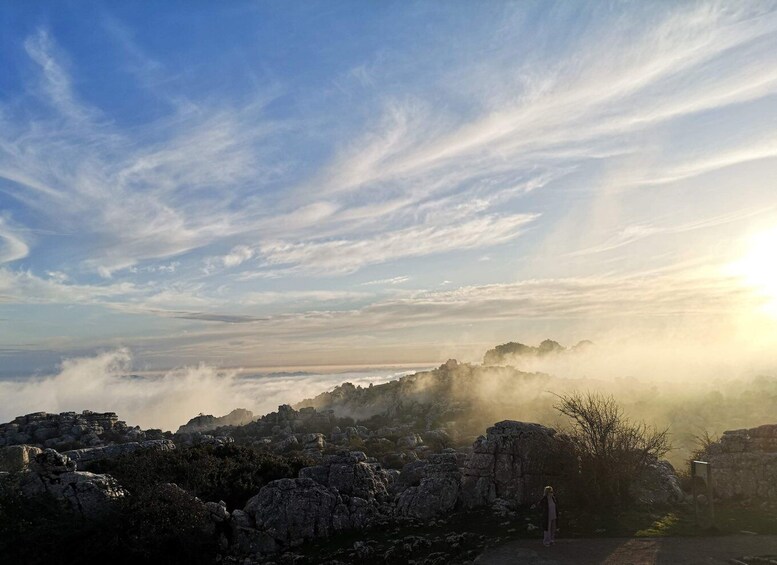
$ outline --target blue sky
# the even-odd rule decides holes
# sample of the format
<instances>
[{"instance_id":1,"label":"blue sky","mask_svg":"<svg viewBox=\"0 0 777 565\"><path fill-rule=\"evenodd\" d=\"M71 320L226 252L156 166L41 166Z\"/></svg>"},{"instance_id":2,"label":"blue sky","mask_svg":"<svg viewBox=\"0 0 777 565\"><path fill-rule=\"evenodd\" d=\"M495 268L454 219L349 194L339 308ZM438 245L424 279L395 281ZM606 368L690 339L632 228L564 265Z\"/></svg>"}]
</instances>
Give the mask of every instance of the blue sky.
<instances>
[{"instance_id":1,"label":"blue sky","mask_svg":"<svg viewBox=\"0 0 777 565\"><path fill-rule=\"evenodd\" d=\"M777 245L777 3L517 2L5 2L0 9L0 353L4 373L45 371L64 358L127 346L140 367L161 368L203 361L224 366L434 361L451 356L478 357L485 345L511 339L532 342L548 337L569 341L643 335L672 339L690 333L726 340L772 335L777 272L762 268Z\"/></svg>"}]
</instances>

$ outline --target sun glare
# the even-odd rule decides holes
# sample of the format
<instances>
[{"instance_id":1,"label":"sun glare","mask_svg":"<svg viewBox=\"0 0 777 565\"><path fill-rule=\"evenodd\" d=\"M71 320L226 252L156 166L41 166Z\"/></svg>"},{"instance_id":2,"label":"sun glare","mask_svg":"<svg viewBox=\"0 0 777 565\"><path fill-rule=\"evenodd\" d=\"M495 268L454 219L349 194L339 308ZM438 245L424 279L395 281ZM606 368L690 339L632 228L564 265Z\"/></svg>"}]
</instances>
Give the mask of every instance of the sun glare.
<instances>
[{"instance_id":1,"label":"sun glare","mask_svg":"<svg viewBox=\"0 0 777 565\"><path fill-rule=\"evenodd\" d=\"M734 273L741 278L746 285L754 290L758 295L767 300L763 307L771 314L777 317L777 228L754 234L749 243L748 249L743 257L732 265Z\"/></svg>"}]
</instances>

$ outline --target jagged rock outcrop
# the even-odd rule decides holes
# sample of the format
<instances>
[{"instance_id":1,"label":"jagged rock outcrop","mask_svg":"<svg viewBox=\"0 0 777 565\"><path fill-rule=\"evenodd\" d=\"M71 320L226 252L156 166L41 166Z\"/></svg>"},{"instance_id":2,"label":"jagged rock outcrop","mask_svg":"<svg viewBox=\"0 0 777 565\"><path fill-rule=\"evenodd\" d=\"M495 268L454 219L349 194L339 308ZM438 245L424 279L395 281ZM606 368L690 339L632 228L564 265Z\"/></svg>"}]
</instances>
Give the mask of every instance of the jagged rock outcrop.
<instances>
[{"instance_id":1,"label":"jagged rock outcrop","mask_svg":"<svg viewBox=\"0 0 777 565\"><path fill-rule=\"evenodd\" d=\"M311 479L305 478L276 480L263 487L257 495L248 501L244 511L252 520L257 530L270 536L279 548L296 546L306 540L328 536L333 530L332 518L338 502L337 495L327 488Z\"/></svg>"},{"instance_id":2,"label":"jagged rock outcrop","mask_svg":"<svg viewBox=\"0 0 777 565\"><path fill-rule=\"evenodd\" d=\"M11 422L0 424L0 447L5 446L24 444L61 450L100 446L110 443L134 442L164 438L161 430L142 430L138 427L130 427L113 412L99 413L86 410L80 413L64 412L57 414L39 412L17 417Z\"/></svg>"},{"instance_id":3,"label":"jagged rock outcrop","mask_svg":"<svg viewBox=\"0 0 777 565\"><path fill-rule=\"evenodd\" d=\"M299 478L276 480L264 486L257 495L250 499L243 510L234 510L230 522L234 543L234 551L239 554L254 553L268 554L301 544L305 540L328 536L336 532L363 529L373 524L377 518L390 516L390 491L393 475L382 469L374 460L370 460L361 452L342 452L324 458L323 464L301 469Z\"/></svg>"},{"instance_id":4,"label":"jagged rock outcrop","mask_svg":"<svg viewBox=\"0 0 777 565\"><path fill-rule=\"evenodd\" d=\"M97 518L108 509L111 503L127 494L114 478L108 475L77 471L75 462L52 449L46 449L37 454L26 470L22 471L19 476L19 488L26 497L46 493L67 502L73 511L86 518Z\"/></svg>"},{"instance_id":5,"label":"jagged rock outcrop","mask_svg":"<svg viewBox=\"0 0 777 565\"><path fill-rule=\"evenodd\" d=\"M229 437L237 441L267 448L278 453L294 450L302 450L317 458L326 446L327 437L336 426L334 413L330 410L318 411L313 408L294 409L288 405L280 405L278 410L242 425L221 425L209 429L209 434L199 431L193 431L189 424L181 427L174 437L175 442L194 446L201 443L215 443ZM198 419L194 418L190 423Z\"/></svg>"},{"instance_id":6,"label":"jagged rock outcrop","mask_svg":"<svg viewBox=\"0 0 777 565\"><path fill-rule=\"evenodd\" d=\"M734 430L724 432L720 439L707 448L706 458L712 465L712 481L715 494L722 498L746 498L755 497L763 499L777 500L777 423L750 429Z\"/></svg>"},{"instance_id":7,"label":"jagged rock outcrop","mask_svg":"<svg viewBox=\"0 0 777 565\"><path fill-rule=\"evenodd\" d=\"M224 426L241 426L249 423L254 420L254 416L252 412L246 409L238 408L224 416L218 417L211 415L200 415L191 419L185 424L179 427L176 433L208 432Z\"/></svg>"},{"instance_id":8,"label":"jagged rock outcrop","mask_svg":"<svg viewBox=\"0 0 777 565\"><path fill-rule=\"evenodd\" d=\"M374 461L369 461L363 452L355 451L351 452L341 452L330 456L326 456L322 464L305 468L300 471L300 478L309 478L324 486L334 489L339 493L360 498L369 501L384 502L388 500L392 477Z\"/></svg>"},{"instance_id":9,"label":"jagged rock outcrop","mask_svg":"<svg viewBox=\"0 0 777 565\"><path fill-rule=\"evenodd\" d=\"M175 449L176 445L171 440L163 439L161 440L149 440L141 442L133 442L90 448L86 448L75 450L65 451L61 453L78 464L91 462L103 459L109 459L114 458L141 450L166 451Z\"/></svg>"},{"instance_id":10,"label":"jagged rock outcrop","mask_svg":"<svg viewBox=\"0 0 777 565\"><path fill-rule=\"evenodd\" d=\"M473 453L464 466L462 484L462 500L465 506L471 507L491 505L498 497L516 504L532 503L541 496L543 486L555 477L561 478L569 471L570 461L564 440L558 437L555 430L535 423L527 423L507 420L488 428L486 437L480 436L473 445Z\"/></svg>"}]
</instances>

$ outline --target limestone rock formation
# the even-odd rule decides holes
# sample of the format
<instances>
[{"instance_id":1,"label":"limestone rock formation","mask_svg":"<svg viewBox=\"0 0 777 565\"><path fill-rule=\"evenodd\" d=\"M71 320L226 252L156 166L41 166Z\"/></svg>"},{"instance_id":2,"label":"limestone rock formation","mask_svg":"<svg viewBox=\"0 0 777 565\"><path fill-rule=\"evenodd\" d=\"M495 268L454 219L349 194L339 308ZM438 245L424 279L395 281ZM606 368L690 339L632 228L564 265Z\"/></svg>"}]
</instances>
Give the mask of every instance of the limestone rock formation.
<instances>
[{"instance_id":1,"label":"limestone rock formation","mask_svg":"<svg viewBox=\"0 0 777 565\"><path fill-rule=\"evenodd\" d=\"M86 410L81 413L67 412L56 414L41 412L20 416L8 423L0 424L0 447L23 444L62 450L99 446L111 443L135 442L163 438L161 430L142 430L138 427L130 427L113 412L99 413Z\"/></svg>"},{"instance_id":2,"label":"limestone rock formation","mask_svg":"<svg viewBox=\"0 0 777 565\"><path fill-rule=\"evenodd\" d=\"M388 493L391 482L391 476L377 464L369 461L363 452L354 451L352 452L342 452L326 457L321 465L305 468L300 471L300 478L310 478L322 485L336 490L340 493L361 498L365 500L383 502L388 499Z\"/></svg>"},{"instance_id":3,"label":"limestone rock formation","mask_svg":"<svg viewBox=\"0 0 777 565\"><path fill-rule=\"evenodd\" d=\"M712 480L715 495L725 499L758 497L764 499L777 500L777 423L749 429L726 431L719 440L708 447L706 458L712 465Z\"/></svg>"},{"instance_id":4,"label":"limestone rock formation","mask_svg":"<svg viewBox=\"0 0 777 565\"><path fill-rule=\"evenodd\" d=\"M407 474L403 468L404 481L412 484L398 496L396 512L398 515L426 519L452 511L456 507L460 492L461 476L458 459L454 450L448 452L429 456L428 460L407 464ZM417 476L417 485L412 485L415 481Z\"/></svg>"},{"instance_id":5,"label":"limestone rock formation","mask_svg":"<svg viewBox=\"0 0 777 565\"><path fill-rule=\"evenodd\" d=\"M496 346L496 347L487 351L484 357L484 365L500 365L511 364L523 357L539 357L551 354L564 352L566 349L558 343L552 340L546 339L537 347L530 346L515 342L510 342Z\"/></svg>"},{"instance_id":6,"label":"limestone rock formation","mask_svg":"<svg viewBox=\"0 0 777 565\"><path fill-rule=\"evenodd\" d=\"M335 509L338 503L337 496L329 489L311 479L305 478L281 479L274 481L263 487L257 495L248 501L244 511L252 520L257 530L270 536L279 547L293 547L306 540L327 536L333 531L332 520Z\"/></svg>"},{"instance_id":7,"label":"limestone rock formation","mask_svg":"<svg viewBox=\"0 0 777 565\"><path fill-rule=\"evenodd\" d=\"M233 511L230 522L234 543L234 549L238 554L253 553L268 554L299 545L306 540L328 536L338 531L362 529L371 525L379 517L389 515L390 488L393 476L360 452L342 452L324 458L322 464L302 469L299 478L276 480L266 485L248 501L244 509Z\"/></svg>"},{"instance_id":8,"label":"limestone rock formation","mask_svg":"<svg viewBox=\"0 0 777 565\"><path fill-rule=\"evenodd\" d=\"M22 472L19 479L19 485L22 493L27 496L47 493L68 503L73 511L86 518L96 518L109 507L113 501L127 494L112 476L77 471L75 462L52 449L47 449L37 454L27 470Z\"/></svg>"},{"instance_id":9,"label":"limestone rock formation","mask_svg":"<svg viewBox=\"0 0 777 565\"><path fill-rule=\"evenodd\" d=\"M507 420L488 428L486 437L481 436L474 442L472 455L464 467L462 483L462 500L467 507L491 505L498 497L516 504L532 503L541 496L543 486L555 477L561 477L569 471L570 462L565 452L563 439L556 437L556 430L534 423L527 423Z\"/></svg>"},{"instance_id":10,"label":"limestone rock formation","mask_svg":"<svg viewBox=\"0 0 777 565\"><path fill-rule=\"evenodd\" d=\"M133 442L90 448L66 451L61 453L77 463L86 463L98 460L114 458L141 450L168 451L176 448L176 446L171 440L164 439L160 440L149 440L141 442Z\"/></svg>"}]
</instances>

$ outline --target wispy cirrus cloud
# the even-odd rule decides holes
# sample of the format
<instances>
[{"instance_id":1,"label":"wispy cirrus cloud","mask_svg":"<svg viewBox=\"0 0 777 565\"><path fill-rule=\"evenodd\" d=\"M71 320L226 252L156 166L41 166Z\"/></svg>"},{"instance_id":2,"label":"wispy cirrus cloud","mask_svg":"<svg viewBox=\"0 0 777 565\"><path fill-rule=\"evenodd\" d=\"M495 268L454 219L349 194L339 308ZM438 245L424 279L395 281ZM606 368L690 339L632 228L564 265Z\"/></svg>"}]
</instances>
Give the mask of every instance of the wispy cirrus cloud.
<instances>
[{"instance_id":1,"label":"wispy cirrus cloud","mask_svg":"<svg viewBox=\"0 0 777 565\"><path fill-rule=\"evenodd\" d=\"M424 226L408 228L376 237L354 240L311 241L291 244L280 242L261 245L260 253L266 262L272 265L283 265L300 270L324 273L351 273L368 264L385 262L402 257L422 256L446 251L472 249L496 245L517 238L538 215L534 214L519 214L502 217L486 216L456 224L440 226Z\"/></svg>"},{"instance_id":2,"label":"wispy cirrus cloud","mask_svg":"<svg viewBox=\"0 0 777 565\"><path fill-rule=\"evenodd\" d=\"M425 30L415 41L363 49L364 38L349 35L331 47L337 66L304 41L296 47L316 65L292 70L266 54L278 46L224 38L225 46L205 43L193 62L172 46L163 50L128 23L103 17L101 27L124 58L108 66L123 69L121 88L111 90L94 71L109 60L91 61L72 39L41 28L20 41L20 91L0 99L0 300L7 304L85 304L180 327L202 340L193 346L175 342L187 355L207 341L235 352L231 338L253 331L265 339L321 343L327 332L398 332L456 324L507 324L509 320L595 320L624 317L693 316L750 307L733 280L676 275L655 278L655 270L682 261L683 242L749 229L752 222L767 224L774 215L767 187L755 176L735 185L722 182L728 169L774 172L774 124L766 118L777 91L777 9L765 3L705 3L660 6L589 4L583 11L564 4L535 10L519 4L472 12L466 33L454 33L457 23L442 16L433 27L398 8L398 25ZM640 255L636 269L627 245L671 240ZM230 63L228 44L245 64L227 80L223 63ZM484 259L474 267L464 260L474 254Z\"/></svg>"}]
</instances>

